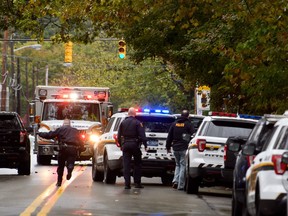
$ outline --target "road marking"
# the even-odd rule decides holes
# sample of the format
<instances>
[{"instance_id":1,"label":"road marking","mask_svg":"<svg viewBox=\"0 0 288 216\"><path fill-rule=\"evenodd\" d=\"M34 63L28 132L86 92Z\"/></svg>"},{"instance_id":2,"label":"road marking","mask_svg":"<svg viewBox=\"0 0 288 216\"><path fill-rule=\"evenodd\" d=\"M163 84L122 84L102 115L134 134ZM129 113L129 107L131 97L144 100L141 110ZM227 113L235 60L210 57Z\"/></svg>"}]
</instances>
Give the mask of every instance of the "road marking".
<instances>
[{"instance_id":1,"label":"road marking","mask_svg":"<svg viewBox=\"0 0 288 216\"><path fill-rule=\"evenodd\" d=\"M64 181L64 182L61 187L57 187L55 186L56 182L52 184L42 193L20 214L20 216L31 216L32 213L38 208L42 205L43 206L37 215L38 216L43 216L47 215L60 197L69 185L79 176L86 170L87 166L75 166L72 177L69 181Z\"/></svg>"}]
</instances>

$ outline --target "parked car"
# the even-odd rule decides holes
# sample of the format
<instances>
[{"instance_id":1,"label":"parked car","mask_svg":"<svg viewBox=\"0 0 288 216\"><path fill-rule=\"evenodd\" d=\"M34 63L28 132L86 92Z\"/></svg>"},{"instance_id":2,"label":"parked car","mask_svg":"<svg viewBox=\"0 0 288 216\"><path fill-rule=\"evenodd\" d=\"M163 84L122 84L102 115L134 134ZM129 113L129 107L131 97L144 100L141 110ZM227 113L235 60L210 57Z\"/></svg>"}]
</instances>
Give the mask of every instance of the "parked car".
<instances>
[{"instance_id":1,"label":"parked car","mask_svg":"<svg viewBox=\"0 0 288 216\"><path fill-rule=\"evenodd\" d=\"M15 112L9 112L1 111L0 114L0 156L1 154L0 161L0 168L9 168L18 170L18 175L30 175L30 167L31 161L30 148L30 144L29 135L27 131L24 127L21 117Z\"/></svg>"},{"instance_id":2,"label":"parked car","mask_svg":"<svg viewBox=\"0 0 288 216\"><path fill-rule=\"evenodd\" d=\"M250 134L246 142L241 145L236 143L227 146L228 151L226 160L231 162L227 162L228 165L232 170L233 166L233 161L236 153L237 157L235 160L233 175L232 205L232 216L242 216L247 211L246 206L246 197L245 193L246 181L246 177L245 179L247 169L249 168L252 161L256 154L257 154L261 151L264 144L271 134L275 123L286 116L281 115L277 115L265 114L261 119L260 118ZM255 155L248 156L243 154L242 150L243 144L244 146L247 144L251 144L255 145Z\"/></svg>"},{"instance_id":3,"label":"parked car","mask_svg":"<svg viewBox=\"0 0 288 216\"><path fill-rule=\"evenodd\" d=\"M286 206L287 193L282 183L282 179L287 167L286 164L282 163L282 154L288 150L288 118L283 118L276 122L271 133L271 135L265 142L261 152L257 154L246 173L246 200L248 213L253 216L254 215L286 215L287 205ZM247 156L254 156L257 152L255 143L249 143L243 147L243 154Z\"/></svg>"},{"instance_id":4,"label":"parked car","mask_svg":"<svg viewBox=\"0 0 288 216\"><path fill-rule=\"evenodd\" d=\"M158 110L151 110L146 109L142 110L139 110L136 115L136 119L142 122L145 129L147 140L148 151L146 152L143 145L141 149L142 153L142 176L147 177L161 177L162 183L166 185L171 185L173 178L175 166L175 159L173 153L167 153L166 146L166 140L170 126L176 119L175 115L165 113ZM119 177L123 176L122 151L115 141L115 137L118 131L120 123L129 115L125 109L125 112L115 113L109 121L107 126L104 131L104 133L100 136L99 141L94 144L94 153L92 161L92 177L93 181L103 181L109 184L115 184L117 176Z\"/></svg>"},{"instance_id":5,"label":"parked car","mask_svg":"<svg viewBox=\"0 0 288 216\"><path fill-rule=\"evenodd\" d=\"M224 146L229 136L248 136L255 125L257 121L250 118L241 118L236 114L232 114L221 112L212 112L210 116L205 117L195 135L190 142L186 155L186 178L185 189L187 193L198 194L199 187L210 186L216 186L221 185L229 187L232 187L232 179L223 178L221 171L224 166Z\"/></svg>"}]
</instances>

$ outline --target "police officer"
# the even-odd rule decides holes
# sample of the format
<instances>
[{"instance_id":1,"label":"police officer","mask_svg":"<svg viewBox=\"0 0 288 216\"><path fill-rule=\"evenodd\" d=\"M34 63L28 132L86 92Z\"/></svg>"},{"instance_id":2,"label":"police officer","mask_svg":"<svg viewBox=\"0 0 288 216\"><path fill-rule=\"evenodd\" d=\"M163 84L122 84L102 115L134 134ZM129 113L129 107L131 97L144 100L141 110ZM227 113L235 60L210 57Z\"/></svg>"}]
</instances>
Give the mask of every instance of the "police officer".
<instances>
[{"instance_id":1,"label":"police officer","mask_svg":"<svg viewBox=\"0 0 288 216\"><path fill-rule=\"evenodd\" d=\"M71 123L69 119L65 119L63 123L63 126L59 128L54 131L46 132L47 133L43 132L36 133L41 137L42 137L46 139L51 139L57 137L59 144L58 162L58 166L57 170L58 178L56 186L61 186L62 182L62 178L64 171L65 165L66 163L67 168L67 172L66 179L68 180L71 178L73 169L74 169L74 164L79 151L83 151L84 145L80 137L79 131L75 128L71 127Z\"/></svg>"},{"instance_id":2,"label":"police officer","mask_svg":"<svg viewBox=\"0 0 288 216\"><path fill-rule=\"evenodd\" d=\"M174 122L170 127L166 141L166 148L168 153L172 152L171 151L171 145L173 148L173 153L175 157L175 163L176 163L173 181L173 185L172 187L179 190L183 190L184 189L185 177L185 156L191 136L194 132L194 127L193 125L188 118L189 116L189 111L187 110L183 110L181 114L181 117Z\"/></svg>"},{"instance_id":3,"label":"police officer","mask_svg":"<svg viewBox=\"0 0 288 216\"><path fill-rule=\"evenodd\" d=\"M131 160L133 155L134 161L134 169L133 176L134 180L135 188L143 188L143 185L141 183L141 165L142 161L141 144L145 145L145 151L147 151L147 142L144 128L141 122L135 118L136 112L134 108L130 107L128 111L128 117L120 124L118 132L118 136L123 154L123 171L125 182L125 189L130 189L131 187L130 173L131 169Z\"/></svg>"}]
</instances>

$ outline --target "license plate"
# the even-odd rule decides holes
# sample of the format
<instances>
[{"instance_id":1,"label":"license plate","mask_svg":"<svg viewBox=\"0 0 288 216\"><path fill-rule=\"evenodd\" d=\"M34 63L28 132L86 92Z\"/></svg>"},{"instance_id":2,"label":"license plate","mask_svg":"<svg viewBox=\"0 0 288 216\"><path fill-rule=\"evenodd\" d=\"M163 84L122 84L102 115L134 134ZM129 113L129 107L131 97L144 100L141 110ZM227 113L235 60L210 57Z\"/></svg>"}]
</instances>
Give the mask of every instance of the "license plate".
<instances>
[{"instance_id":1,"label":"license plate","mask_svg":"<svg viewBox=\"0 0 288 216\"><path fill-rule=\"evenodd\" d=\"M148 141L147 145L150 146L158 146L158 140L148 140Z\"/></svg>"}]
</instances>

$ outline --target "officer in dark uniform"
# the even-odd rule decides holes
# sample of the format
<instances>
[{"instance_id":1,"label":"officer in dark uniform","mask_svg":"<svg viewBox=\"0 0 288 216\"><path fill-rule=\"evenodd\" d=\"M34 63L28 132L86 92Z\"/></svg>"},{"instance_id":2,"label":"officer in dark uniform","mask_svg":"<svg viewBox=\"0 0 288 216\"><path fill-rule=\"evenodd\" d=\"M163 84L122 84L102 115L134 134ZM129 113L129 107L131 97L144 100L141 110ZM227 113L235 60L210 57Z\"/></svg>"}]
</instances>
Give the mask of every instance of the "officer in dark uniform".
<instances>
[{"instance_id":1,"label":"officer in dark uniform","mask_svg":"<svg viewBox=\"0 0 288 216\"><path fill-rule=\"evenodd\" d=\"M141 165L142 161L141 144L145 145L145 151L147 151L147 142L144 128L141 122L135 118L136 114L135 108L131 107L128 111L128 117L120 124L118 132L118 136L123 154L123 171L125 182L125 189L129 189L131 188L130 184L131 182L130 178L131 164L132 155L134 159L134 169L133 176L134 180L135 188L143 188L143 185L141 183Z\"/></svg>"},{"instance_id":2,"label":"officer in dark uniform","mask_svg":"<svg viewBox=\"0 0 288 216\"><path fill-rule=\"evenodd\" d=\"M47 133L43 132L36 133L41 137L42 137L46 139L52 139L56 137L57 137L59 144L58 162L58 166L57 170L58 178L56 186L61 186L62 182L62 178L64 171L65 165L66 163L67 169L67 174L66 179L68 180L71 178L73 169L74 169L74 164L79 151L83 151L84 145L83 141L81 140L79 131L75 128L71 127L71 124L69 119L65 119L63 123L63 126L59 128L54 131L46 132Z\"/></svg>"},{"instance_id":3,"label":"officer in dark uniform","mask_svg":"<svg viewBox=\"0 0 288 216\"><path fill-rule=\"evenodd\" d=\"M184 189L185 177L185 156L191 136L194 132L194 127L193 125L188 118L189 116L189 111L187 110L183 110L181 114L181 117L174 122L170 127L166 141L166 148L168 153L172 152L171 151L171 145L173 148L173 153L175 157L175 161L176 163L173 181L173 185L172 187L179 190L183 190Z\"/></svg>"}]
</instances>

